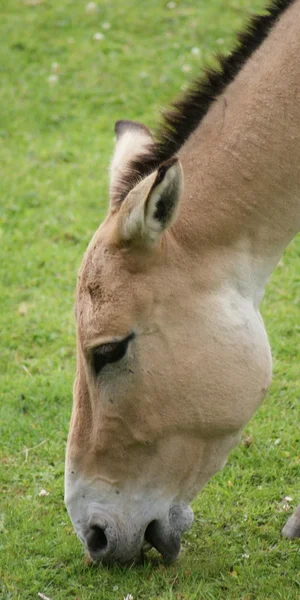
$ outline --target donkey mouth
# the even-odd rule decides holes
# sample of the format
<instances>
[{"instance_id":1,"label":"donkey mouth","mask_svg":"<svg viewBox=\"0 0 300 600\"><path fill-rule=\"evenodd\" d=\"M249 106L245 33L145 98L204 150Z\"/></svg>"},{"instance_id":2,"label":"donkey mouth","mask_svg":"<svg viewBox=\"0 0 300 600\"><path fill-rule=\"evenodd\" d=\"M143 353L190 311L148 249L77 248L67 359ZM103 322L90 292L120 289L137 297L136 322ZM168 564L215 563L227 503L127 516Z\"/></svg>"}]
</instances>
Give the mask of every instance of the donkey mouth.
<instances>
[{"instance_id":1,"label":"donkey mouth","mask_svg":"<svg viewBox=\"0 0 300 600\"><path fill-rule=\"evenodd\" d=\"M93 562L108 564L117 563L124 565L138 563L142 560L145 553L154 548L161 554L165 563L169 564L176 560L180 552L182 533L190 527L193 521L193 512L189 506L179 505L173 505L165 516L151 521L144 532L140 530L139 543L136 535L126 535L125 527L117 527L116 520L98 512L91 515L84 533L84 537L80 536Z\"/></svg>"}]
</instances>

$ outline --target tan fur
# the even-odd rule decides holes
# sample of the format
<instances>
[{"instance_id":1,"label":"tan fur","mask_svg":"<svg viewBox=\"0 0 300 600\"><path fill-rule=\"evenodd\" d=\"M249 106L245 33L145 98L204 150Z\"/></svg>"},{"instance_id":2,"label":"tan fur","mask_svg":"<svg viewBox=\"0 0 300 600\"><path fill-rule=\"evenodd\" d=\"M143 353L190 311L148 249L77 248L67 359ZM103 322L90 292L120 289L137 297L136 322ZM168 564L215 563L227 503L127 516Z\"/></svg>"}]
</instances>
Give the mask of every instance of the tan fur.
<instances>
[{"instance_id":1,"label":"tan fur","mask_svg":"<svg viewBox=\"0 0 300 600\"><path fill-rule=\"evenodd\" d=\"M224 464L227 454L238 441L242 430L264 398L271 379L271 359L267 338L258 308L266 282L284 249L300 227L300 0L297 0L284 14L269 36L214 105L198 128L179 152L185 181L179 216L173 226L162 233L155 245L136 244L121 229L132 213L131 201L110 213L91 241L81 268L77 289L78 361L73 410L67 450L67 469L70 464L88 481L109 481L111 495L116 488L123 493L124 515L131 490L139 490L140 498L154 488L173 502L189 502L213 474ZM91 369L90 350L100 344L125 337L133 331L137 334L121 364L109 365L97 383ZM142 203L156 174L132 192ZM123 169L122 157L118 164L115 169Z\"/></svg>"}]
</instances>

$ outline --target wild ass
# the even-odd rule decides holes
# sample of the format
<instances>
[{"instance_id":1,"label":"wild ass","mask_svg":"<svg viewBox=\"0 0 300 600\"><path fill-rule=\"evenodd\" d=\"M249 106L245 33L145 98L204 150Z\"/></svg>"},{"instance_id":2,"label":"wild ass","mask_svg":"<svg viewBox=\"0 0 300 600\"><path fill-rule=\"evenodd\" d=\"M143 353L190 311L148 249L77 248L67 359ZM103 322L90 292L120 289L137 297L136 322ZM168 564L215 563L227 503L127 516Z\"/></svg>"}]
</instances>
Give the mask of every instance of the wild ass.
<instances>
[{"instance_id":1,"label":"wild ass","mask_svg":"<svg viewBox=\"0 0 300 600\"><path fill-rule=\"evenodd\" d=\"M177 558L181 535L191 524L194 516L188 504L212 476L225 464L227 455L239 441L243 429L264 398L271 380L271 356L267 335L258 309L267 281L285 248L300 228L300 0L277 0L265 16L256 18L232 55L222 60L219 72L206 73L168 112L156 142L144 125L124 120L116 124L117 143L111 167L109 214L89 244L79 275L76 300L77 336L77 372L74 390L74 402L67 448L65 479L65 502L77 533L94 560L127 562L136 558L144 547L155 546L167 561ZM283 529L289 537L300 535L299 511Z\"/></svg>"}]
</instances>

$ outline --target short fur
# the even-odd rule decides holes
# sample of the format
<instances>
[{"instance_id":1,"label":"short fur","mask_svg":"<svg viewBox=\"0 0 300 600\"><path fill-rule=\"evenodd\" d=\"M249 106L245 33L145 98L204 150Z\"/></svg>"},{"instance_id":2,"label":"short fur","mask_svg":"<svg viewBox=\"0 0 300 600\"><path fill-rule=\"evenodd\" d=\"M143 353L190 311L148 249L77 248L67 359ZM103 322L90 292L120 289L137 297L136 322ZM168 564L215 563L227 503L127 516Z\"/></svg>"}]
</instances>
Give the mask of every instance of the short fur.
<instances>
[{"instance_id":1,"label":"short fur","mask_svg":"<svg viewBox=\"0 0 300 600\"><path fill-rule=\"evenodd\" d=\"M198 126L212 104L236 76L246 62L268 35L271 29L282 14L295 0L275 0L263 15L253 16L246 30L237 37L238 41L237 47L229 56L218 56L219 69L211 69L192 82L188 90L163 113L163 123L156 133L156 140L150 145L147 153L143 152L132 161L118 182L118 201L122 202L130 190L136 185L138 181L157 169L161 164L176 154L189 137Z\"/></svg>"}]
</instances>

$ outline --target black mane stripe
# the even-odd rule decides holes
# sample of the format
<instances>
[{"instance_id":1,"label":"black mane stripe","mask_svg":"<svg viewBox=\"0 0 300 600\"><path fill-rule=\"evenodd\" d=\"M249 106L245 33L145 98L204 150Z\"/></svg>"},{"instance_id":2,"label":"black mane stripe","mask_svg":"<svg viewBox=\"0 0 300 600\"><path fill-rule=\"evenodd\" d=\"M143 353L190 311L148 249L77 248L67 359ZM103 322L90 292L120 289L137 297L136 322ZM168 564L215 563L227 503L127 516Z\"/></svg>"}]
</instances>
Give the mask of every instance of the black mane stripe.
<instances>
[{"instance_id":1,"label":"black mane stripe","mask_svg":"<svg viewBox=\"0 0 300 600\"><path fill-rule=\"evenodd\" d=\"M163 121L155 136L156 140L150 145L147 153L142 154L132 161L119 181L117 202L122 202L130 190L142 179L155 170L163 163L175 155L197 127L208 111L211 105L227 86L236 76L253 53L262 43L268 35L272 27L286 9L292 4L295 0L274 0L272 5L268 7L263 15L254 16L249 23L246 31L237 36L238 44L230 55L223 57L218 57L219 68L209 70L191 83L190 88L163 113Z\"/></svg>"}]
</instances>

